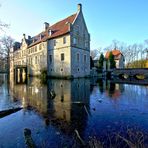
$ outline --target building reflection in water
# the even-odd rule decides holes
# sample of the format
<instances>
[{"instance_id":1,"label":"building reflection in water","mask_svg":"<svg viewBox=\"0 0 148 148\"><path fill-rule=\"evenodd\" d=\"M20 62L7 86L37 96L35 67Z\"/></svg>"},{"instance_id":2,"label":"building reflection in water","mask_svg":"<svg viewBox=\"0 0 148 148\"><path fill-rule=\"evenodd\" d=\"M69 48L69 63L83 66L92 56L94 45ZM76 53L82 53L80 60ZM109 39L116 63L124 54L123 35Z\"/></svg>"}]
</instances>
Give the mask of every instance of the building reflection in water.
<instances>
[{"instance_id":1,"label":"building reflection in water","mask_svg":"<svg viewBox=\"0 0 148 148\"><path fill-rule=\"evenodd\" d=\"M36 78L29 78L27 86L26 84L15 84L12 80L10 84L11 92L14 97L20 99L22 102L23 107L28 109L28 107L34 109L45 118L45 124L52 123L56 126L60 125L58 123L62 124L61 130L65 132L71 132L76 129L79 130L80 134L83 135L82 131L85 129L87 121L89 111L90 97L90 80L88 79L76 79L72 81L68 80L63 80L49 79L47 85L45 85L41 84L40 79ZM55 93L55 97L51 99L51 91Z\"/></svg>"},{"instance_id":2,"label":"building reflection in water","mask_svg":"<svg viewBox=\"0 0 148 148\"><path fill-rule=\"evenodd\" d=\"M15 76L15 78L14 75L9 76L11 77L12 80L12 76L13 78L14 76L14 80L16 84L21 84L19 83L23 84L21 83L27 83L27 75L25 69L18 69L14 72L16 73Z\"/></svg>"},{"instance_id":3,"label":"building reflection in water","mask_svg":"<svg viewBox=\"0 0 148 148\"><path fill-rule=\"evenodd\" d=\"M120 97L120 96L124 91L124 84L113 83L113 82L109 80L104 80L100 79L97 81L98 83L100 93L104 93L111 98L112 98L116 99Z\"/></svg>"}]
</instances>

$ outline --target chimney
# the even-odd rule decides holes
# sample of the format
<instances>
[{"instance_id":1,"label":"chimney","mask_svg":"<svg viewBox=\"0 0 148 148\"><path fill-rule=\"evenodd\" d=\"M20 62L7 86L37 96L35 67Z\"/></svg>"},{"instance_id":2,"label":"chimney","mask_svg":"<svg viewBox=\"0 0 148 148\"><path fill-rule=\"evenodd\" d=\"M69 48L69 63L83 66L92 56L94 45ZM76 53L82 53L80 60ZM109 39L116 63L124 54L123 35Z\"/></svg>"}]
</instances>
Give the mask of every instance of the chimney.
<instances>
[{"instance_id":1,"label":"chimney","mask_svg":"<svg viewBox=\"0 0 148 148\"><path fill-rule=\"evenodd\" d=\"M23 36L24 40L26 37L26 35L24 33Z\"/></svg>"},{"instance_id":2,"label":"chimney","mask_svg":"<svg viewBox=\"0 0 148 148\"><path fill-rule=\"evenodd\" d=\"M45 22L44 23L44 30L46 31L49 27L49 23Z\"/></svg>"},{"instance_id":3,"label":"chimney","mask_svg":"<svg viewBox=\"0 0 148 148\"><path fill-rule=\"evenodd\" d=\"M82 11L82 4L78 4L77 6L77 10L80 11Z\"/></svg>"},{"instance_id":4,"label":"chimney","mask_svg":"<svg viewBox=\"0 0 148 148\"><path fill-rule=\"evenodd\" d=\"M28 40L32 39L31 38L31 36L28 36Z\"/></svg>"}]
</instances>

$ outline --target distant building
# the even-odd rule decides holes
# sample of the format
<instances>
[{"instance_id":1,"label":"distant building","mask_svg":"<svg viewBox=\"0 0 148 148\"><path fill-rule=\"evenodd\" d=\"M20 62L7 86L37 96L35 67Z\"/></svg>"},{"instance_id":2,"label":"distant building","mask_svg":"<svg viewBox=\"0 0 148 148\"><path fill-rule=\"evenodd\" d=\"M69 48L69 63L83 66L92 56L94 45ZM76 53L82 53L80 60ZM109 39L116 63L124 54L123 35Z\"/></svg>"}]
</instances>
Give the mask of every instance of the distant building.
<instances>
[{"instance_id":1,"label":"distant building","mask_svg":"<svg viewBox=\"0 0 148 148\"><path fill-rule=\"evenodd\" d=\"M11 54L11 61L10 65L11 65L10 69L12 73L13 73L16 66L25 65L27 66L27 71L29 75L40 75L42 69L47 69L48 76L59 77L84 77L90 75L90 35L89 35L82 11L82 5L78 3L78 9L76 13L62 20L51 26L45 22L44 27L44 31L33 37L28 36L27 39L24 33L22 43L15 43L13 51Z\"/></svg>"},{"instance_id":2,"label":"distant building","mask_svg":"<svg viewBox=\"0 0 148 148\"><path fill-rule=\"evenodd\" d=\"M125 60L123 55L120 50L115 49L111 51L107 51L107 52L105 56L106 59L110 58L109 57L110 52L112 52L113 56L114 54L114 59L116 63L116 68L124 68L125 64Z\"/></svg>"}]
</instances>

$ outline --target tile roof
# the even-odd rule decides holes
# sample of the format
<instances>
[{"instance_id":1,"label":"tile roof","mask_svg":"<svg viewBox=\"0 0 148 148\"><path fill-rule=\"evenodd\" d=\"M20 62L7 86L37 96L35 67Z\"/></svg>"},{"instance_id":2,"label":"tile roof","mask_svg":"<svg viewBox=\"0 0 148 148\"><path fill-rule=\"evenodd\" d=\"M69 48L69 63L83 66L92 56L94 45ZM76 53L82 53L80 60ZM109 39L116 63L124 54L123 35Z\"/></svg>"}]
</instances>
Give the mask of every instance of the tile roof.
<instances>
[{"instance_id":1,"label":"tile roof","mask_svg":"<svg viewBox=\"0 0 148 148\"><path fill-rule=\"evenodd\" d=\"M110 52L113 52L111 53L115 56L120 56L118 55L122 54L119 50L115 49L111 51L107 51L106 55L105 56L106 59L110 58L109 57Z\"/></svg>"},{"instance_id":2,"label":"tile roof","mask_svg":"<svg viewBox=\"0 0 148 148\"><path fill-rule=\"evenodd\" d=\"M57 37L65 34L69 32L69 24L67 23L73 23L73 22L75 19L77 15L77 13L74 14L58 22L51 26L49 26L49 28L45 31L44 31L37 35L33 37L32 36L32 40L36 40L30 44L29 47L33 46L34 45L47 40L48 39ZM52 32L52 33L50 36L48 32L49 32L50 29Z\"/></svg>"}]
</instances>

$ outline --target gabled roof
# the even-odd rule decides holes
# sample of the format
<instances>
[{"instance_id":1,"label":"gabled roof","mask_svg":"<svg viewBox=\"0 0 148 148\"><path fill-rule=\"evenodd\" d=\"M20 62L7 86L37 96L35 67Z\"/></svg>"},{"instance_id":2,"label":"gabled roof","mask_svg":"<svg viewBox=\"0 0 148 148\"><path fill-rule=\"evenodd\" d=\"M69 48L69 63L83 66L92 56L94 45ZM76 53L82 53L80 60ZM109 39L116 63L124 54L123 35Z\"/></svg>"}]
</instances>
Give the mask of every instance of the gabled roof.
<instances>
[{"instance_id":1,"label":"gabled roof","mask_svg":"<svg viewBox=\"0 0 148 148\"><path fill-rule=\"evenodd\" d=\"M49 37L51 38L59 36L64 34L68 32L69 32L69 24L67 23L73 23L74 19L75 20L77 14L77 13L70 16L65 19L58 22L50 27L49 27L48 31L49 30L51 29L53 32L51 36Z\"/></svg>"},{"instance_id":2,"label":"gabled roof","mask_svg":"<svg viewBox=\"0 0 148 148\"><path fill-rule=\"evenodd\" d=\"M70 31L69 28L69 24L67 23L73 23L73 22L75 19L77 15L77 13L74 14L58 22L51 26L49 26L49 28L45 31L44 31L33 37L32 36L32 40L36 40L29 45L30 47L34 45L47 40L48 39L57 37L65 34L69 32ZM52 33L50 36L48 32L49 32L50 29L52 32ZM42 38L39 37L42 36Z\"/></svg>"},{"instance_id":3,"label":"gabled roof","mask_svg":"<svg viewBox=\"0 0 148 148\"><path fill-rule=\"evenodd\" d=\"M114 56L118 56L123 53L120 52L120 50L115 49L111 51L107 51L106 55L105 56L106 59L110 58L109 57L110 52L112 52L112 53Z\"/></svg>"}]
</instances>

